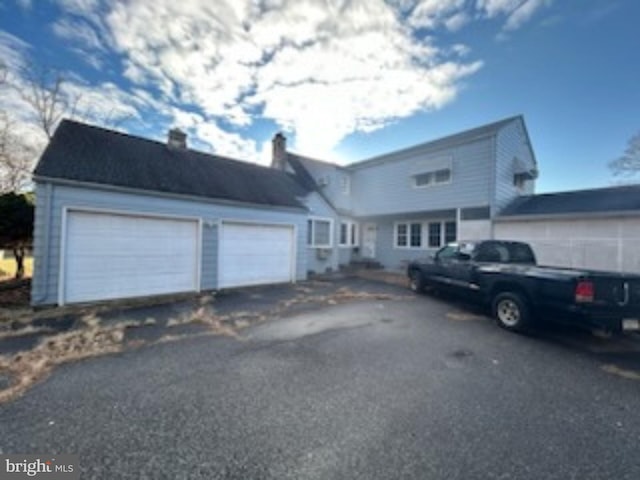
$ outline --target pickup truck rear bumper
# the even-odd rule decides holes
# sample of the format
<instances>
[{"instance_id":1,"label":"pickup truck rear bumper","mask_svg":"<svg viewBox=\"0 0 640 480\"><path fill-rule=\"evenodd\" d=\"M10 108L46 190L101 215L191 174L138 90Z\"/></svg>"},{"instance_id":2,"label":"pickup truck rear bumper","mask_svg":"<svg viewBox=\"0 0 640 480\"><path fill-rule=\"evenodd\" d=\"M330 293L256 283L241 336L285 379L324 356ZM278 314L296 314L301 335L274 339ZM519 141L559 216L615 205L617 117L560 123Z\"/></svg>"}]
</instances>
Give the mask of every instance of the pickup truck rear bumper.
<instances>
[{"instance_id":1,"label":"pickup truck rear bumper","mask_svg":"<svg viewBox=\"0 0 640 480\"><path fill-rule=\"evenodd\" d=\"M613 309L610 307L604 310L587 306L572 305L567 312L571 322L595 328L602 328L616 332L635 331L640 331L640 309Z\"/></svg>"}]
</instances>

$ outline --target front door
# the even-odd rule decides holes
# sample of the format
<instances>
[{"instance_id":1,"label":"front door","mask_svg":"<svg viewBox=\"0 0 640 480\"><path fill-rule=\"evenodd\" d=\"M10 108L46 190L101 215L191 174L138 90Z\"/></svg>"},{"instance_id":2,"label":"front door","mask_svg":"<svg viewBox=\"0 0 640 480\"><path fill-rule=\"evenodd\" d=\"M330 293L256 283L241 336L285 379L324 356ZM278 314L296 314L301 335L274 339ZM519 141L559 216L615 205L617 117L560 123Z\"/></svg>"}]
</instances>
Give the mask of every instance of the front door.
<instances>
[{"instance_id":1,"label":"front door","mask_svg":"<svg viewBox=\"0 0 640 480\"><path fill-rule=\"evenodd\" d=\"M374 259L376 255L377 226L375 223L374 223L363 223L362 248L362 256L365 258Z\"/></svg>"}]
</instances>

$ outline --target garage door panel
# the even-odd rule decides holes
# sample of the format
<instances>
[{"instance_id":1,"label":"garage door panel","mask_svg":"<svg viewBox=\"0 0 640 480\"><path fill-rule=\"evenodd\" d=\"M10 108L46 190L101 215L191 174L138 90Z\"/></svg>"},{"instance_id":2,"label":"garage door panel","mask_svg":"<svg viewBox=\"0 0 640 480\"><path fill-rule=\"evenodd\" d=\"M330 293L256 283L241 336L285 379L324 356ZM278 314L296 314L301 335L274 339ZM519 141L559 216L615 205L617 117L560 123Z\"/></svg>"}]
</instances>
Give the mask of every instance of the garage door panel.
<instances>
[{"instance_id":1,"label":"garage door panel","mask_svg":"<svg viewBox=\"0 0 640 480\"><path fill-rule=\"evenodd\" d=\"M152 295L197 290L197 245L198 225L196 221L188 220L141 217L100 213L70 211L67 218L67 226L64 281L64 302L76 302Z\"/></svg>"},{"instance_id":2,"label":"garage door panel","mask_svg":"<svg viewBox=\"0 0 640 480\"><path fill-rule=\"evenodd\" d=\"M294 238L292 226L223 223L221 238L219 280L220 288L264 284L289 282L293 280L292 273L294 268L293 247Z\"/></svg>"}]
</instances>

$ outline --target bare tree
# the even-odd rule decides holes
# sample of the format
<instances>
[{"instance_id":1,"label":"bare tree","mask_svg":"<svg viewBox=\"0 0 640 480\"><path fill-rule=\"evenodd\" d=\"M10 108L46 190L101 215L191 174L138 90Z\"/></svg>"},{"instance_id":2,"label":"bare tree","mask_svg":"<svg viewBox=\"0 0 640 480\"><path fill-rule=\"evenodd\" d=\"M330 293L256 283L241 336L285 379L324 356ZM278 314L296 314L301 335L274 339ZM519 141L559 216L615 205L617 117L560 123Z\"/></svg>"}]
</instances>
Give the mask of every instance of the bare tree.
<instances>
[{"instance_id":1,"label":"bare tree","mask_svg":"<svg viewBox=\"0 0 640 480\"><path fill-rule=\"evenodd\" d=\"M21 191L29 182L31 166L36 153L33 147L26 144L13 130L14 126L5 111L0 111L0 194L10 192Z\"/></svg>"},{"instance_id":2,"label":"bare tree","mask_svg":"<svg viewBox=\"0 0 640 480\"><path fill-rule=\"evenodd\" d=\"M79 98L71 99L64 93L63 86L66 78L57 70L32 64L22 69L21 74L22 83L14 86L18 91L22 99L30 106L35 117L35 122L50 140L60 120L66 115L72 115Z\"/></svg>"},{"instance_id":3,"label":"bare tree","mask_svg":"<svg viewBox=\"0 0 640 480\"><path fill-rule=\"evenodd\" d=\"M640 132L638 132L629 139L627 147L621 156L609 162L609 167L615 176L620 176L631 177L640 174Z\"/></svg>"}]
</instances>

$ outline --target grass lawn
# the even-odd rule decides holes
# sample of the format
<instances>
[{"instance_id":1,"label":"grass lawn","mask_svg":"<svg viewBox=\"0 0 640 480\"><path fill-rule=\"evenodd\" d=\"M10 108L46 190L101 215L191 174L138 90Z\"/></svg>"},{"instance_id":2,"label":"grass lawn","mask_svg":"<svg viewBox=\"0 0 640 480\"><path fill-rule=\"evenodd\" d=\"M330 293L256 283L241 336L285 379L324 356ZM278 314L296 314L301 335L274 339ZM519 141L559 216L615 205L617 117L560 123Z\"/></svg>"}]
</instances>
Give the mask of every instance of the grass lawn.
<instances>
[{"instance_id":1,"label":"grass lawn","mask_svg":"<svg viewBox=\"0 0 640 480\"><path fill-rule=\"evenodd\" d=\"M0 259L0 280L6 279L14 277L16 268L16 264L15 259L11 258L6 258L4 259ZM33 270L33 257L27 257L24 262L25 272L25 278L31 278Z\"/></svg>"}]
</instances>

